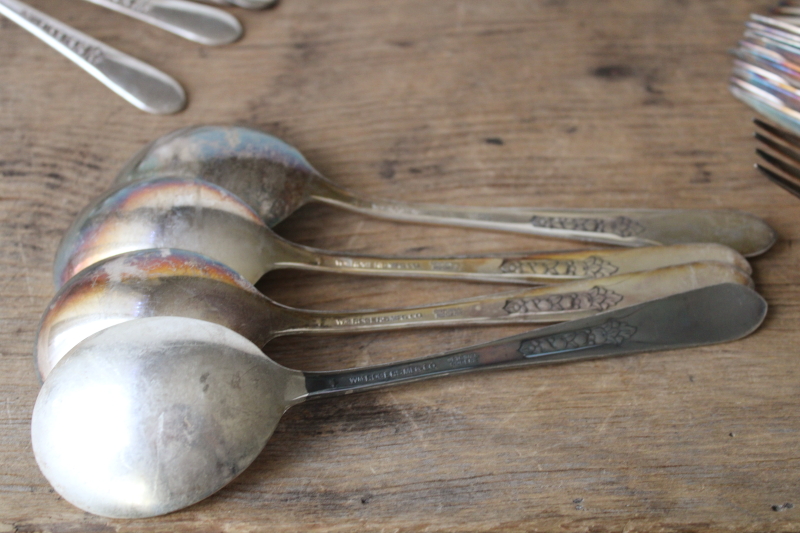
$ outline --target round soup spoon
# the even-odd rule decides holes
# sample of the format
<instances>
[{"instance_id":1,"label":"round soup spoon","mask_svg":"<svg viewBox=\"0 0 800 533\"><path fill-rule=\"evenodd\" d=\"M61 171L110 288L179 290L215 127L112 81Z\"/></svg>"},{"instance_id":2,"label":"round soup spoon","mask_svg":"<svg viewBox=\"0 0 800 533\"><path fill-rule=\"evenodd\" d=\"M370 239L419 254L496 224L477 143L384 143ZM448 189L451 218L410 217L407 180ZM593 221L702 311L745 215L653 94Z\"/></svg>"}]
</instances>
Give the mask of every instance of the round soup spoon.
<instances>
[{"instance_id":1,"label":"round soup spoon","mask_svg":"<svg viewBox=\"0 0 800 533\"><path fill-rule=\"evenodd\" d=\"M722 263L696 263L593 280L584 280L427 306L370 311L332 312L291 308L271 300L231 269L197 254L178 250L149 250L124 254L97 263L78 274L59 290L46 311L39 326L34 357L40 378L45 380L56 363L77 344L89 336L110 326L138 318L157 316L176 316L194 318L225 325L261 347L277 336L293 334L358 332L416 327L556 322L585 317L613 308L622 308L665 296L719 283L752 284L750 277L735 267Z\"/></svg>"},{"instance_id":2,"label":"round soup spoon","mask_svg":"<svg viewBox=\"0 0 800 533\"><path fill-rule=\"evenodd\" d=\"M84 511L113 518L140 518L168 513L198 502L225 486L249 465L262 450L286 408L306 400L472 370L568 361L696 346L735 340L754 331L766 315L766 302L752 290L740 285L720 284L542 329L490 343L398 363L330 372L300 372L272 362L255 344L224 326L189 318L169 317L146 318L112 326L83 341L58 363L41 389L34 408L31 425L33 451L41 471L60 495Z\"/></svg>"},{"instance_id":3,"label":"round soup spoon","mask_svg":"<svg viewBox=\"0 0 800 533\"><path fill-rule=\"evenodd\" d=\"M59 247L55 262L55 278L57 287L85 268L105 258L131 251L155 248L177 248L192 251L224 263L254 284L268 271L281 268L297 268L333 272L412 277L432 277L500 282L551 283L619 274L699 261L719 261L733 264L749 274L748 262L736 252L722 245L713 244L547 253L530 255L441 258L416 258L365 256L332 253L291 243L273 233L246 204L222 188L201 180L163 178L156 180L131 184L111 191L88 206L67 231Z\"/></svg>"},{"instance_id":4,"label":"round soup spoon","mask_svg":"<svg viewBox=\"0 0 800 533\"><path fill-rule=\"evenodd\" d=\"M726 244L746 256L758 255L771 247L776 238L775 232L762 220L750 214L732 210L574 209L489 208L404 203L393 201L363 199L323 177L297 149L266 133L250 128L231 126L200 126L181 129L160 137L143 148L127 163L116 179L118 184L166 175L199 178L215 183L240 196L272 227L308 202L322 202L366 215L403 222L428 223L513 232L626 246L710 242Z\"/></svg>"}]
</instances>

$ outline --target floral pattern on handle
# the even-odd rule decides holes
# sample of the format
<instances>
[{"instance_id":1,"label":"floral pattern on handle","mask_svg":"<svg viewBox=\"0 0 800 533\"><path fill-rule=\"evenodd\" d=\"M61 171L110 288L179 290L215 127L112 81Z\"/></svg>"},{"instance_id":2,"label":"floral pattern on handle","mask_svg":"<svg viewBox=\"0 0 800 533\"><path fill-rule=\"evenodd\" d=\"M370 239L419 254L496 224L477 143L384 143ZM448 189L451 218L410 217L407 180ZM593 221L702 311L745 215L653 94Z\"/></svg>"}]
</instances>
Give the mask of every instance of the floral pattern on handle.
<instances>
[{"instance_id":1,"label":"floral pattern on handle","mask_svg":"<svg viewBox=\"0 0 800 533\"><path fill-rule=\"evenodd\" d=\"M507 300L503 309L509 314L525 314L530 313L587 310L593 310L604 311L615 306L625 298L621 295L604 287L594 287L587 291L557 294L525 298L515 298Z\"/></svg>"},{"instance_id":2,"label":"floral pattern on handle","mask_svg":"<svg viewBox=\"0 0 800 533\"><path fill-rule=\"evenodd\" d=\"M631 237L641 234L645 228L639 223L628 217L620 216L610 220L601 218L568 217L540 216L531 217L530 223L535 227L575 231L580 231L598 233L608 233L618 235L621 237Z\"/></svg>"},{"instance_id":3,"label":"floral pattern on handle","mask_svg":"<svg viewBox=\"0 0 800 533\"><path fill-rule=\"evenodd\" d=\"M591 347L609 344L619 346L632 337L637 331L636 327L616 319L611 319L600 325L582 330L553 335L547 337L529 340L522 342L518 350L524 357L531 357L539 354L583 349Z\"/></svg>"},{"instance_id":4,"label":"floral pattern on handle","mask_svg":"<svg viewBox=\"0 0 800 533\"><path fill-rule=\"evenodd\" d=\"M500 267L501 272L508 273L562 276L571 276L587 278L599 278L614 275L620 268L608 261L598 256L591 256L583 260L505 260Z\"/></svg>"}]
</instances>

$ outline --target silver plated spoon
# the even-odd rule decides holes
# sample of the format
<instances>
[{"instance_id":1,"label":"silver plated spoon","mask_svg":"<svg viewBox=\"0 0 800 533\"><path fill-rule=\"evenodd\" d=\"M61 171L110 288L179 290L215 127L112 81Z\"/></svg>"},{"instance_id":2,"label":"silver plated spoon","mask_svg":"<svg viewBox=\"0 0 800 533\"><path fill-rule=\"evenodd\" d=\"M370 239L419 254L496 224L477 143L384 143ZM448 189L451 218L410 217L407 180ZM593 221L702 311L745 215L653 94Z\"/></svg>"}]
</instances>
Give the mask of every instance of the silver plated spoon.
<instances>
[{"instance_id":1,"label":"silver plated spoon","mask_svg":"<svg viewBox=\"0 0 800 533\"><path fill-rule=\"evenodd\" d=\"M139 109L153 114L171 114L182 110L186 104L186 95L180 84L168 75L141 61L119 51L17 0L0 0L0 14L10 19L40 39L97 79L114 92Z\"/></svg>"},{"instance_id":2,"label":"silver plated spoon","mask_svg":"<svg viewBox=\"0 0 800 533\"><path fill-rule=\"evenodd\" d=\"M255 344L224 326L189 318L163 317L145 318L113 326L83 341L58 363L40 391L33 412L31 428L33 450L40 469L56 491L75 506L92 513L113 518L138 518L165 514L188 506L215 493L242 472L261 452L283 413L291 406L307 400L474 370L570 361L697 346L730 341L746 336L757 328L766 314L767 303L750 288L724 283L571 322L550 326L495 342L403 362L331 372L303 372L286 368L270 360Z\"/></svg>"},{"instance_id":3,"label":"silver plated spoon","mask_svg":"<svg viewBox=\"0 0 800 533\"><path fill-rule=\"evenodd\" d=\"M262 347L275 337L293 334L345 333L425 327L557 322L586 317L606 310L620 308L705 286L723 283L734 283L751 286L751 278L735 267L722 263L695 263L642 272L554 285L411 308L340 312L307 310L288 307L268 298L235 272L221 264L190 252L164 249L127 253L98 263L81 272L60 289L45 312L39 326L34 357L40 379L45 380L56 363L83 339L112 325L144 317L171 316L195 318L224 325Z\"/></svg>"},{"instance_id":4,"label":"silver plated spoon","mask_svg":"<svg viewBox=\"0 0 800 533\"><path fill-rule=\"evenodd\" d=\"M726 244L746 256L758 255L771 247L776 238L775 232L762 220L748 213L726 210L584 209L478 208L363 199L328 180L312 167L299 151L275 137L251 128L215 126L200 126L176 130L148 144L129 161L117 177L117 183L141 180L164 175L200 178L218 184L241 197L272 227L308 202L320 202L376 217L398 221L449 225L513 232L626 246L707 242Z\"/></svg>"},{"instance_id":5,"label":"silver plated spoon","mask_svg":"<svg viewBox=\"0 0 800 533\"><path fill-rule=\"evenodd\" d=\"M331 272L409 277L430 277L498 282L551 283L601 277L699 261L718 261L732 264L749 274L747 261L730 248L715 244L691 245L500 256L429 258L389 257L337 254L295 244L279 237L242 201L222 188L200 180L163 178L156 180L133 183L111 191L88 206L66 233L59 247L55 263L55 280L58 287L83 269L103 259L131 251L156 248L176 248L196 252L223 263L254 284L270 269L297 268Z\"/></svg>"},{"instance_id":6,"label":"silver plated spoon","mask_svg":"<svg viewBox=\"0 0 800 533\"><path fill-rule=\"evenodd\" d=\"M184 0L86 0L93 3L155 26L189 40L203 44L213 46L228 44L237 40L242 36L243 30L238 20L232 15L219 9Z\"/></svg>"}]
</instances>

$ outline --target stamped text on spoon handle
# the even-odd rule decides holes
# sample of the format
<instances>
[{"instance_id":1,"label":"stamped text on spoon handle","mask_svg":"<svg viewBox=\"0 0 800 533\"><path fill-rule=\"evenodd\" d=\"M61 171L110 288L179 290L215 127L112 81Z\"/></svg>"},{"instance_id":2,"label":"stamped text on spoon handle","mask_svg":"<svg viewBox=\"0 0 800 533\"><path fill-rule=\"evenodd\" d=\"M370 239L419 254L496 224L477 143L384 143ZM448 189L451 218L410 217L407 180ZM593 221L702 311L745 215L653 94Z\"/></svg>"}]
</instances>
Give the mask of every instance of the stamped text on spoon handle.
<instances>
[{"instance_id":1,"label":"stamped text on spoon handle","mask_svg":"<svg viewBox=\"0 0 800 533\"><path fill-rule=\"evenodd\" d=\"M104 54L102 50L96 46L85 42L78 37L62 30L49 22L43 19L36 14L23 9L20 13L24 18L49 35L91 64L94 65L101 63L104 58Z\"/></svg>"},{"instance_id":2,"label":"stamped text on spoon handle","mask_svg":"<svg viewBox=\"0 0 800 533\"><path fill-rule=\"evenodd\" d=\"M353 326L385 324L390 323L422 319L424 315L418 312L393 315L357 317L347 317L334 319L335 326Z\"/></svg>"},{"instance_id":3,"label":"stamped text on spoon handle","mask_svg":"<svg viewBox=\"0 0 800 533\"><path fill-rule=\"evenodd\" d=\"M434 360L408 364L398 367L381 370L377 370L357 375L352 375L347 378L349 385L359 385L391 380L403 377L412 377L417 375L439 371L453 370L470 366L477 364L480 356L476 353L468 353L466 354L458 354L447 357L442 360Z\"/></svg>"}]
</instances>

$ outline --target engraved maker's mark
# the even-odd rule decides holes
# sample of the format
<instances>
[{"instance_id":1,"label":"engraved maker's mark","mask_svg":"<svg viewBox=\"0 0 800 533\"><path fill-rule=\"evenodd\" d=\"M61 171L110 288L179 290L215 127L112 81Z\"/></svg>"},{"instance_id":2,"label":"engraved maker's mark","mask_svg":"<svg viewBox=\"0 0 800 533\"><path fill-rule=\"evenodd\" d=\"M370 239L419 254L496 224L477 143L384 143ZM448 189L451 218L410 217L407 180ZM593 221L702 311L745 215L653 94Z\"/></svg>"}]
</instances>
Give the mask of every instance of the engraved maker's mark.
<instances>
[{"instance_id":1,"label":"engraved maker's mark","mask_svg":"<svg viewBox=\"0 0 800 533\"><path fill-rule=\"evenodd\" d=\"M333 323L337 326L356 326L380 324L384 324L422 319L424 314L417 312L415 313L411 313L392 315L368 317L353 317L335 318Z\"/></svg>"},{"instance_id":2,"label":"engraved maker's mark","mask_svg":"<svg viewBox=\"0 0 800 533\"><path fill-rule=\"evenodd\" d=\"M399 261L373 260L369 259L340 258L334 259L334 266L338 267L354 269L387 270L420 270L424 267L421 262L409 261L411 262Z\"/></svg>"},{"instance_id":3,"label":"engraved maker's mark","mask_svg":"<svg viewBox=\"0 0 800 533\"><path fill-rule=\"evenodd\" d=\"M611 219L580 217L564 217L542 216L534 216L530 221L531 225L542 228L614 234L623 237L631 237L642 233L645 229L642 225L628 217L622 216Z\"/></svg>"},{"instance_id":4,"label":"engraved maker's mark","mask_svg":"<svg viewBox=\"0 0 800 533\"><path fill-rule=\"evenodd\" d=\"M621 295L603 287L595 287L587 291L522 298L515 298L507 300L503 309L509 314L521 314L541 312L576 311L581 310L594 310L603 311L615 306L625 298Z\"/></svg>"},{"instance_id":5,"label":"engraved maker's mark","mask_svg":"<svg viewBox=\"0 0 800 533\"><path fill-rule=\"evenodd\" d=\"M390 369L374 371L362 374L354 375L347 378L350 385L354 385L371 383L391 380L403 377L408 377L431 371L436 370L437 366L436 362L426 362L422 363L411 364L400 367Z\"/></svg>"},{"instance_id":6,"label":"engraved maker's mark","mask_svg":"<svg viewBox=\"0 0 800 533\"><path fill-rule=\"evenodd\" d=\"M577 331L554 335L522 342L518 350L523 356L528 357L544 353L578 350L595 346L606 345L621 345L636 333L637 328L625 322L615 319L610 319L601 325Z\"/></svg>"},{"instance_id":7,"label":"engraved maker's mark","mask_svg":"<svg viewBox=\"0 0 800 533\"><path fill-rule=\"evenodd\" d=\"M25 10L20 12L23 17L91 64L94 65L101 63L105 56L102 50L96 46L85 42L74 36L56 27L50 23L42 19L34 13Z\"/></svg>"},{"instance_id":8,"label":"engraved maker's mark","mask_svg":"<svg viewBox=\"0 0 800 533\"><path fill-rule=\"evenodd\" d=\"M347 377L345 385L364 385L373 383L389 381L402 378L409 378L428 373L466 368L479 364L480 356L477 352L450 355L442 359L400 365L396 367L359 373Z\"/></svg>"},{"instance_id":9,"label":"engraved maker's mark","mask_svg":"<svg viewBox=\"0 0 800 533\"><path fill-rule=\"evenodd\" d=\"M535 260L507 260L502 263L500 270L505 273L532 274L536 275L569 276L588 278L599 278L614 275L620 268L608 261L598 256L591 256L583 260L555 260L551 259Z\"/></svg>"}]
</instances>

